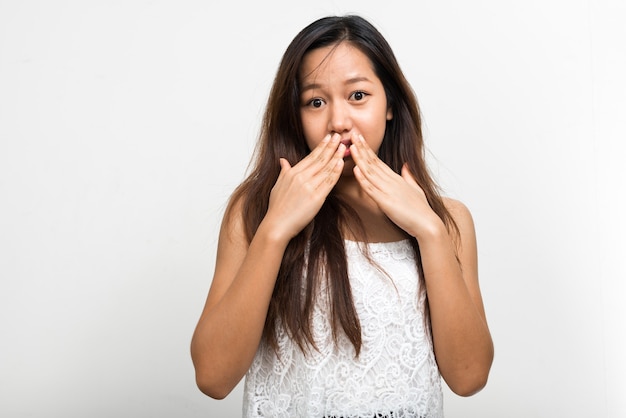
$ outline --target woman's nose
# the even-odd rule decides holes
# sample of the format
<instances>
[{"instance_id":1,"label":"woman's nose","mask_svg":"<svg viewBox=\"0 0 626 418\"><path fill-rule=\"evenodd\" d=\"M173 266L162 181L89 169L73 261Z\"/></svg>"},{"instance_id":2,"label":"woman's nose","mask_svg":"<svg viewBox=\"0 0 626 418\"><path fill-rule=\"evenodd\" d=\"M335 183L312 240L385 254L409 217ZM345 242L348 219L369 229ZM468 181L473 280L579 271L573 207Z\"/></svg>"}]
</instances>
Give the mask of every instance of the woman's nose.
<instances>
[{"instance_id":1,"label":"woman's nose","mask_svg":"<svg viewBox=\"0 0 626 418\"><path fill-rule=\"evenodd\" d=\"M341 104L334 104L329 107L329 131L339 133L349 131L352 127L352 121L349 109L347 105Z\"/></svg>"}]
</instances>

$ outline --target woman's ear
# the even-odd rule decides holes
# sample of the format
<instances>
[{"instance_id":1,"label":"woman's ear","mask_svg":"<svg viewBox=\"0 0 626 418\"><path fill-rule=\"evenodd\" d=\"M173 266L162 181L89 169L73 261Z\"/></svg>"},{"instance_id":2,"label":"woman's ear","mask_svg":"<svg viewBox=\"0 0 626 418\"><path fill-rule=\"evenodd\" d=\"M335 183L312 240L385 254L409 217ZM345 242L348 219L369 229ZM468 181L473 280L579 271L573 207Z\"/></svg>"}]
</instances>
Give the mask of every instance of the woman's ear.
<instances>
[{"instance_id":1,"label":"woman's ear","mask_svg":"<svg viewBox=\"0 0 626 418\"><path fill-rule=\"evenodd\" d=\"M388 107L386 116L386 120L390 120L393 119L393 112L391 107Z\"/></svg>"}]
</instances>

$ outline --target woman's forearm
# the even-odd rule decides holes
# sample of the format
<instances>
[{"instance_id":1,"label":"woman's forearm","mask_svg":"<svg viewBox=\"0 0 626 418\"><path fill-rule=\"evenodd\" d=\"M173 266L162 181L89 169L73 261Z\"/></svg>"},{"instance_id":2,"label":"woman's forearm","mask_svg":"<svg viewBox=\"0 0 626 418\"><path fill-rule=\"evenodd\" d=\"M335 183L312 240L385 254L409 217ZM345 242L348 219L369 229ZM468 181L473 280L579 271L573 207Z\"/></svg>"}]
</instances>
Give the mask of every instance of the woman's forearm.
<instances>
[{"instance_id":1,"label":"woman's forearm","mask_svg":"<svg viewBox=\"0 0 626 418\"><path fill-rule=\"evenodd\" d=\"M247 251L239 269L221 298L211 306L205 309L194 333L191 347L192 357L196 371L196 378L199 388L208 395L215 398L223 398L232 390L246 373L253 359L261 339L268 308L281 262L288 240L273 236L270 228L264 228L262 223ZM218 265L220 256L218 250ZM216 276L221 273L216 270Z\"/></svg>"},{"instance_id":2,"label":"woman's forearm","mask_svg":"<svg viewBox=\"0 0 626 418\"><path fill-rule=\"evenodd\" d=\"M465 253L462 257L471 261L461 269L452 239L444 229L419 242L428 296L435 354L441 374L453 391L459 395L466 396L473 394L483 388L486 383L493 358L493 344L487 324L478 288L475 255Z\"/></svg>"}]
</instances>

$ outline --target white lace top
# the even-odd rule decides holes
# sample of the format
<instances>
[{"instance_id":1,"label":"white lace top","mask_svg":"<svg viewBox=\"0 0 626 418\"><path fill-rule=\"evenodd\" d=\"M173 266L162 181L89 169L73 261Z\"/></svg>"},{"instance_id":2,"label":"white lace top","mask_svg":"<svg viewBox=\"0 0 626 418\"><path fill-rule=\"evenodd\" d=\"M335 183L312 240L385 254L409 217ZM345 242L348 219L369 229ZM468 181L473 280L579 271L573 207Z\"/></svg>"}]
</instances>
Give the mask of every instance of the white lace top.
<instances>
[{"instance_id":1,"label":"white lace top","mask_svg":"<svg viewBox=\"0 0 626 418\"><path fill-rule=\"evenodd\" d=\"M331 333L327 305L319 299L314 311L314 333L319 351L312 349L306 356L284 333L278 335L280 357L276 356L272 348L262 343L246 377L243 409L244 417L294 418L299 417L338 417L443 418L441 380L435 360L431 341L423 319L424 297L418 297L418 275L410 242L406 241L367 244L372 258L388 275L369 263L355 242L346 241L349 276L357 313L361 322L362 344L360 356L356 358L353 346L341 332L338 347L334 343Z\"/></svg>"}]
</instances>

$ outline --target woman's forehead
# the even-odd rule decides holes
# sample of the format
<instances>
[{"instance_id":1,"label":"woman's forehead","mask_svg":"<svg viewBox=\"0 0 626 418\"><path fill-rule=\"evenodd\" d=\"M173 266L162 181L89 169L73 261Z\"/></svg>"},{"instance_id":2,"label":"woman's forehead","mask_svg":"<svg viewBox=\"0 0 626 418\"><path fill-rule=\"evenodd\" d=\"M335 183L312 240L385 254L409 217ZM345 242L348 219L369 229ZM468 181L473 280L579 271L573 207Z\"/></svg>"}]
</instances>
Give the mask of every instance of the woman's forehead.
<instances>
[{"instance_id":1,"label":"woman's forehead","mask_svg":"<svg viewBox=\"0 0 626 418\"><path fill-rule=\"evenodd\" d=\"M349 80L359 78L375 77L372 63L366 55L358 48L347 42L342 43L319 48L310 51L306 53L300 66L299 77L301 83L305 85L315 80L319 82L335 80Z\"/></svg>"}]
</instances>

